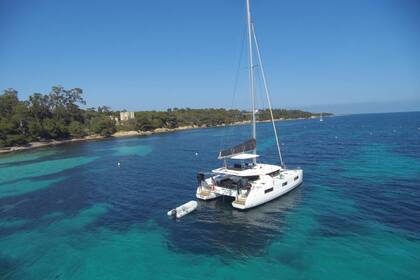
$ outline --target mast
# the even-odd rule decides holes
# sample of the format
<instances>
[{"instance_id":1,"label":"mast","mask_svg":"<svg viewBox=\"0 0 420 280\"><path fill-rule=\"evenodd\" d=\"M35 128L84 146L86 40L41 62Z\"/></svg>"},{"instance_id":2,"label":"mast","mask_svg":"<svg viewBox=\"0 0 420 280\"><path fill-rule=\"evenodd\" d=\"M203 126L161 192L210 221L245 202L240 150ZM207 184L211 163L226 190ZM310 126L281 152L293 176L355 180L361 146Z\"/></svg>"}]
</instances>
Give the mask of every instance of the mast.
<instances>
[{"instance_id":1,"label":"mast","mask_svg":"<svg viewBox=\"0 0 420 280\"><path fill-rule=\"evenodd\" d=\"M250 4L250 0L246 0L247 18L248 35L249 55L249 70L250 88L252 104L252 138L256 139L256 122L255 109L256 111L255 104L255 94L254 77L254 73L253 66L254 68L253 59L253 54L252 33L251 21ZM254 157L253 161L255 165L256 159ZM256 154L256 147L253 152Z\"/></svg>"}]
</instances>

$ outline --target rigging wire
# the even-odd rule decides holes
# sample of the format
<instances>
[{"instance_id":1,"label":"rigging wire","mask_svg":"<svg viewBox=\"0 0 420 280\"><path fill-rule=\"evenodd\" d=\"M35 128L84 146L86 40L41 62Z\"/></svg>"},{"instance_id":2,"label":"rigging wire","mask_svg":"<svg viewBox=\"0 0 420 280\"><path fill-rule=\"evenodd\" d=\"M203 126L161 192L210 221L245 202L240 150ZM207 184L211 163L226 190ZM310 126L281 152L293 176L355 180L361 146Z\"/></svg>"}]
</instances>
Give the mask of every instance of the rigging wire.
<instances>
[{"instance_id":1,"label":"rigging wire","mask_svg":"<svg viewBox=\"0 0 420 280\"><path fill-rule=\"evenodd\" d=\"M274 120L269 92L266 79L261 57L258 43L255 32L255 29L253 24L251 24L251 29L253 36L257 53L258 60L260 68L261 75L263 82L267 100L271 117L273 129L274 131L276 143L280 161L282 167L284 167L284 165L280 147L279 140Z\"/></svg>"}]
</instances>

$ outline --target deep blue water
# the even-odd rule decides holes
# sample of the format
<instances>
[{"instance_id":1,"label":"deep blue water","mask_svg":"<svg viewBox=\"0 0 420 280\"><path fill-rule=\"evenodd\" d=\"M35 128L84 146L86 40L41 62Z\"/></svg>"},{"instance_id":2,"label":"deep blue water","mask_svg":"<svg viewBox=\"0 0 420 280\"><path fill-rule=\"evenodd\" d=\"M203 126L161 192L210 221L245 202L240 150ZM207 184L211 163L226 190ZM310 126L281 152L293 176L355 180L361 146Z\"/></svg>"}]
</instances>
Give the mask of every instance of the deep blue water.
<instances>
[{"instance_id":1,"label":"deep blue water","mask_svg":"<svg viewBox=\"0 0 420 280\"><path fill-rule=\"evenodd\" d=\"M286 196L257 208L246 211L233 210L229 198L200 203L197 211L179 220L168 219L165 211L195 198L196 172L210 170L221 164L216 158L222 144L242 140L249 132L249 126L203 129L151 136L79 143L0 156L0 279L182 279L186 278L205 279L355 279L420 279L420 112L407 113L372 114L330 117L321 122L317 119L278 122L285 162L290 167L304 168L304 184ZM277 163L276 150L270 123L259 123L258 128L258 152L265 162Z\"/></svg>"}]
</instances>

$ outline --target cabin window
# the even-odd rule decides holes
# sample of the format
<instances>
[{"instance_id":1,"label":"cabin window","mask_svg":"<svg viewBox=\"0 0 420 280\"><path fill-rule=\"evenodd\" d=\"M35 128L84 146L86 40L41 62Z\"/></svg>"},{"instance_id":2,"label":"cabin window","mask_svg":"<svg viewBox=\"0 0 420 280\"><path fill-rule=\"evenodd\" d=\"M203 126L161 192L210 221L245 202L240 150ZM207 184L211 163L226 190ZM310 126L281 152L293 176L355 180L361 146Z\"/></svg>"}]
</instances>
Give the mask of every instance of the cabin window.
<instances>
[{"instance_id":1,"label":"cabin window","mask_svg":"<svg viewBox=\"0 0 420 280\"><path fill-rule=\"evenodd\" d=\"M273 191L273 187L268 189L267 189L263 192L268 193L272 191Z\"/></svg>"},{"instance_id":2,"label":"cabin window","mask_svg":"<svg viewBox=\"0 0 420 280\"><path fill-rule=\"evenodd\" d=\"M259 176L250 176L248 177L244 177L249 181L254 181L259 179Z\"/></svg>"},{"instance_id":3,"label":"cabin window","mask_svg":"<svg viewBox=\"0 0 420 280\"><path fill-rule=\"evenodd\" d=\"M295 177L294 178L295 181L299 179L299 176L297 176Z\"/></svg>"},{"instance_id":4,"label":"cabin window","mask_svg":"<svg viewBox=\"0 0 420 280\"><path fill-rule=\"evenodd\" d=\"M279 175L280 173L280 171L277 171L267 174L272 177L275 177Z\"/></svg>"},{"instance_id":5,"label":"cabin window","mask_svg":"<svg viewBox=\"0 0 420 280\"><path fill-rule=\"evenodd\" d=\"M242 169L242 165L240 164L235 163L234 166L235 169Z\"/></svg>"},{"instance_id":6,"label":"cabin window","mask_svg":"<svg viewBox=\"0 0 420 280\"><path fill-rule=\"evenodd\" d=\"M284 186L285 186L289 183L285 182L281 185Z\"/></svg>"}]
</instances>

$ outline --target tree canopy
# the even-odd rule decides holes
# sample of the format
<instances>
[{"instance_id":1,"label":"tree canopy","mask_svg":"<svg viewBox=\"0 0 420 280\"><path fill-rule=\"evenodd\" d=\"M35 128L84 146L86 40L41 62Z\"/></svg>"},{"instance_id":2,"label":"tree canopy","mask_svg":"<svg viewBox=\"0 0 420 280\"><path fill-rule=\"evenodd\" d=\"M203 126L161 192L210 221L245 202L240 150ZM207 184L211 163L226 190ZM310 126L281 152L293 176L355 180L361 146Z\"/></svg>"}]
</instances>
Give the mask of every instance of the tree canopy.
<instances>
[{"instance_id":1,"label":"tree canopy","mask_svg":"<svg viewBox=\"0 0 420 280\"><path fill-rule=\"evenodd\" d=\"M89 108L83 109L79 106L86 104L83 95L83 90L79 88L66 89L61 86L53 86L48 94L34 93L25 100L19 100L17 91L11 88L4 90L0 97L0 147L5 147L28 144L28 142L48 140L57 140L83 137L88 135L97 134L104 136L110 136L118 130L152 131L158 128L166 128L171 129L183 126L204 126L209 127L245 121L250 119L250 113L246 111L208 108L209 109L172 108L162 111L146 111L136 112L134 119L119 121L119 111L113 111L108 107ZM275 119L307 118L320 115L298 110L274 109L273 114ZM258 120L266 120L270 119L269 109L258 111ZM329 114L323 112L324 116Z\"/></svg>"},{"instance_id":2,"label":"tree canopy","mask_svg":"<svg viewBox=\"0 0 420 280\"><path fill-rule=\"evenodd\" d=\"M115 122L108 116L112 113L101 110L90 109L84 110L78 106L86 104L82 96L84 91L79 88L73 88L68 90L60 86L54 86L48 94L35 93L27 98L29 99L21 102L18 98L17 91L13 89L6 89L0 96L0 147L4 147L18 145L22 145L32 141L47 140L56 139L54 140L66 139L74 137L82 137L93 133L97 133L103 135L109 135L116 131L115 126Z\"/></svg>"}]
</instances>

